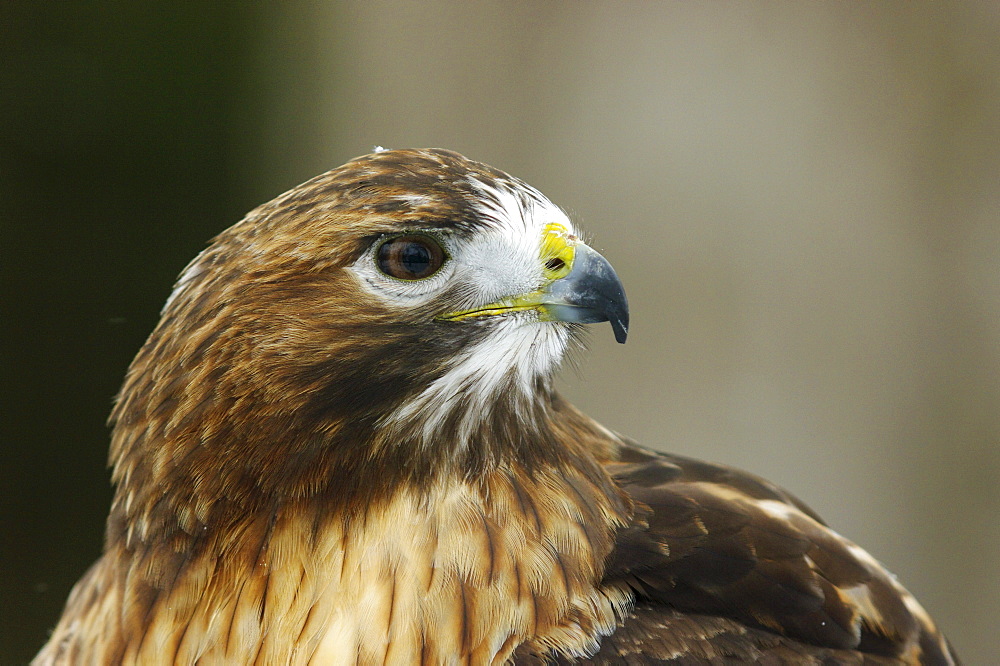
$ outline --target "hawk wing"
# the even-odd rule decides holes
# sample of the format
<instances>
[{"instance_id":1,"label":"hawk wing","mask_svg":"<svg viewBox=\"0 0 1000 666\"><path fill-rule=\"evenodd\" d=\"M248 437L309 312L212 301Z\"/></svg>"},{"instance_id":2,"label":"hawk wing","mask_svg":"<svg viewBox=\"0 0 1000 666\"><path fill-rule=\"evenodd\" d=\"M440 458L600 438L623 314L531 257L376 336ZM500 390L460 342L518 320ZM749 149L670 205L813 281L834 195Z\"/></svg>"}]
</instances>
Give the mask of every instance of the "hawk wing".
<instances>
[{"instance_id":1,"label":"hawk wing","mask_svg":"<svg viewBox=\"0 0 1000 666\"><path fill-rule=\"evenodd\" d=\"M606 464L609 472L636 502L636 516L630 525L620 531L604 576L604 585L626 584L637 593L637 604L592 659L596 663L708 663L738 661L774 663L897 663L956 664L945 640L916 600L871 556L827 527L809 508L775 485L740 471L679 456L650 451L628 443L617 461Z\"/></svg>"}]
</instances>

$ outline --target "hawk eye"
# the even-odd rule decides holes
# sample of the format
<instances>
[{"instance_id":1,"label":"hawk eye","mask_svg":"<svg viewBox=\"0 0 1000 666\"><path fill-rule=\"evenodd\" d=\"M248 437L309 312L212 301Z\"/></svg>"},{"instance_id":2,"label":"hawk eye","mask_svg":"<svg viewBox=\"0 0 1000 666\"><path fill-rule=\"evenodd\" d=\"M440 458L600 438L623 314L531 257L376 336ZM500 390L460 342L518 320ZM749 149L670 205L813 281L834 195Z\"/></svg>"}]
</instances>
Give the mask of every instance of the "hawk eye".
<instances>
[{"instance_id":1,"label":"hawk eye","mask_svg":"<svg viewBox=\"0 0 1000 666\"><path fill-rule=\"evenodd\" d=\"M391 277L403 280L421 280L429 277L440 269L446 257L444 250L439 243L429 236L411 234L388 239L377 250L377 265L382 272Z\"/></svg>"}]
</instances>

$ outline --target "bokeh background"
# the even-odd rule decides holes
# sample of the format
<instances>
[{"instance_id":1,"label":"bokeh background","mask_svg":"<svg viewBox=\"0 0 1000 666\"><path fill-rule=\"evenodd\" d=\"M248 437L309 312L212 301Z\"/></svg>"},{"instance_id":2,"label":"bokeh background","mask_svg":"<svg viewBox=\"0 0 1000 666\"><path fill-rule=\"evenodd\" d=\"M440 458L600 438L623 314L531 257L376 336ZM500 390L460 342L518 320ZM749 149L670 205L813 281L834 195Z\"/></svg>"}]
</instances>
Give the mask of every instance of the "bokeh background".
<instances>
[{"instance_id":1,"label":"bokeh background","mask_svg":"<svg viewBox=\"0 0 1000 666\"><path fill-rule=\"evenodd\" d=\"M995 1L876 3L363 2L351 3L127 3L0 3L0 237L2 241L2 458L0 501L0 664L25 662L42 643L73 582L99 554L109 498L105 419L128 362L153 326L175 276L212 235L291 186L379 145L449 147L523 177L566 208L616 266L628 289L634 321L628 345L616 346L606 326L593 330L591 351L563 373L562 390L587 412L647 445L737 465L777 481L805 499L836 528L882 559L934 614L968 664L997 663L996 617L1000 616L1000 318L1000 6Z\"/></svg>"}]
</instances>

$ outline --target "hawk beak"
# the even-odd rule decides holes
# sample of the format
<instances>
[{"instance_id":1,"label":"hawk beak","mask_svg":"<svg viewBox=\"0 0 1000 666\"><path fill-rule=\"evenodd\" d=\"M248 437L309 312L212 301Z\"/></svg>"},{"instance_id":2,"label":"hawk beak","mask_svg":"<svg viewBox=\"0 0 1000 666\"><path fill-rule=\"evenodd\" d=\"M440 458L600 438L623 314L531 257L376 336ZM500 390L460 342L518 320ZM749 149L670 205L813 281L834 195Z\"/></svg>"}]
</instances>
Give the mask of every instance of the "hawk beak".
<instances>
[{"instance_id":1,"label":"hawk beak","mask_svg":"<svg viewBox=\"0 0 1000 666\"><path fill-rule=\"evenodd\" d=\"M576 246L571 270L563 277L554 280L541 290L538 307L550 320L577 323L591 323L610 322L617 342L625 343L627 337L629 322L628 304L623 285L610 263L600 254L585 244L579 242Z\"/></svg>"},{"instance_id":2,"label":"hawk beak","mask_svg":"<svg viewBox=\"0 0 1000 666\"><path fill-rule=\"evenodd\" d=\"M556 264L546 264L545 274L546 283L538 290L476 308L440 315L438 319L456 321L528 310L538 311L540 321L556 321L585 324L610 321L617 342L625 344L629 322L628 304L622 283L608 261L596 251L575 239L569 241L553 232L542 254L541 260L558 260Z\"/></svg>"}]
</instances>

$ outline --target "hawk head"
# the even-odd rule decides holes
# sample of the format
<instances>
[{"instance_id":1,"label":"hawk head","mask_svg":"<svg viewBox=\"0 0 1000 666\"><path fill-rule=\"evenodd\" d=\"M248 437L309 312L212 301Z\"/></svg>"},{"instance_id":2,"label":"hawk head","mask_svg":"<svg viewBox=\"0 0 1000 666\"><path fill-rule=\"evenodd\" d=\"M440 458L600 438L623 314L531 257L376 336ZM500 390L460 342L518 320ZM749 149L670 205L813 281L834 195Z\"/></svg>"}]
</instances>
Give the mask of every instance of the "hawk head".
<instances>
[{"instance_id":1,"label":"hawk head","mask_svg":"<svg viewBox=\"0 0 1000 666\"><path fill-rule=\"evenodd\" d=\"M522 461L561 455L561 447L544 445L553 399L550 378L583 323L610 321L619 342L625 341L629 314L623 287L608 261L581 241L569 218L536 189L500 171L445 150L386 150L363 156L307 182L259 208L219 236L185 269L164 309L162 320L131 366L114 413L112 454L119 491L111 521L135 525L135 511L145 511L144 524L163 524L157 513L177 502L197 508L202 497L222 497L234 502L260 503L271 493L307 495L336 487L343 496L370 495L398 480L421 480L453 466L471 477L510 455ZM169 503L148 488L165 488L177 497Z\"/></svg>"}]
</instances>

